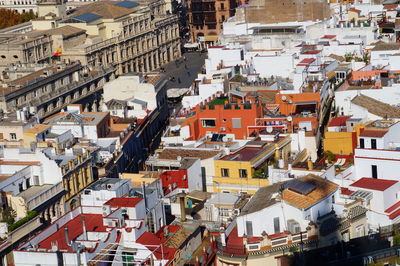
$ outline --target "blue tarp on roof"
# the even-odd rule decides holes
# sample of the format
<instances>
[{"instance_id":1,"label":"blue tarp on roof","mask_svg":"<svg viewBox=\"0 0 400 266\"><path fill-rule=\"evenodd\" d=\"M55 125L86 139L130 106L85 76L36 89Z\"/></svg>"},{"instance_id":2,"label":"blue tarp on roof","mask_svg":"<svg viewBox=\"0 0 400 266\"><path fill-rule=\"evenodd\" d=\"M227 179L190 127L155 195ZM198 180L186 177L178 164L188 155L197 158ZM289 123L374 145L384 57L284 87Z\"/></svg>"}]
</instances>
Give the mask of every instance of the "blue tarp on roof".
<instances>
[{"instance_id":1,"label":"blue tarp on roof","mask_svg":"<svg viewBox=\"0 0 400 266\"><path fill-rule=\"evenodd\" d=\"M127 8L133 8L139 5L138 3L131 1L126 1L128 0L124 1L114 4L116 5L114 6L117 6Z\"/></svg>"},{"instance_id":2,"label":"blue tarp on roof","mask_svg":"<svg viewBox=\"0 0 400 266\"><path fill-rule=\"evenodd\" d=\"M74 17L74 19L82 21L87 23L93 21L102 17L102 16L96 14L90 13L85 13Z\"/></svg>"}]
</instances>

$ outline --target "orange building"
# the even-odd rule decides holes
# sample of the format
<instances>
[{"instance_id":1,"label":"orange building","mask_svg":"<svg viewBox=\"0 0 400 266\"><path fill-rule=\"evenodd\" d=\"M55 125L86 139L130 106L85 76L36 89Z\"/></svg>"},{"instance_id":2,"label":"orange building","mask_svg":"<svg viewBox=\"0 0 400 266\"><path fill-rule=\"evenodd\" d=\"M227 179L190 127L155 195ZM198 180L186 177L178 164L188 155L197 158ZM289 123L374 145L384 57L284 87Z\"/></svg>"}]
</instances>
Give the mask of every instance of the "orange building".
<instances>
[{"instance_id":1,"label":"orange building","mask_svg":"<svg viewBox=\"0 0 400 266\"><path fill-rule=\"evenodd\" d=\"M215 99L212 101L203 105L197 105L189 115L182 125L182 126L189 125L192 139L198 139L206 135L206 133L211 133L234 134L236 139L245 139L251 134L248 127L256 125L256 118L261 118L263 115L263 111L261 102L255 101L242 104L243 103L228 103L228 101L221 101L221 99Z\"/></svg>"},{"instance_id":2,"label":"orange building","mask_svg":"<svg viewBox=\"0 0 400 266\"><path fill-rule=\"evenodd\" d=\"M278 93L275 97L276 104L279 104L279 108L280 114L286 116L290 116L295 130L299 128L306 128L306 131L312 131L314 134L318 126L318 114L320 107L320 93L310 93L288 94L284 94Z\"/></svg>"}]
</instances>

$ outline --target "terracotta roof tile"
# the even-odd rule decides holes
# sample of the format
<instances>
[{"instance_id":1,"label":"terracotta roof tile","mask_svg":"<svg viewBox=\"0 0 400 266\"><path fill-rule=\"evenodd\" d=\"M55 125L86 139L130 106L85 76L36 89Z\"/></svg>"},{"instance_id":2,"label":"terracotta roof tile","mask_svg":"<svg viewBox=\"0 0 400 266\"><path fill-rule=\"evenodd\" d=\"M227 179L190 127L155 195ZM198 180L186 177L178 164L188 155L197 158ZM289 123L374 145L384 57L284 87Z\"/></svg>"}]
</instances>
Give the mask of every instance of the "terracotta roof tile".
<instances>
[{"instance_id":1,"label":"terracotta roof tile","mask_svg":"<svg viewBox=\"0 0 400 266\"><path fill-rule=\"evenodd\" d=\"M398 182L399 181L391 180L380 179L368 178L362 178L360 179L349 186L355 187L373 190L380 191L384 191Z\"/></svg>"},{"instance_id":2,"label":"terracotta roof tile","mask_svg":"<svg viewBox=\"0 0 400 266\"><path fill-rule=\"evenodd\" d=\"M207 159L215 156L220 153L222 152L220 151L208 151L192 149L193 150L183 149L163 149L159 154L159 159L172 160L176 160L178 156L179 157L184 158L198 158L201 160Z\"/></svg>"},{"instance_id":3,"label":"terracotta roof tile","mask_svg":"<svg viewBox=\"0 0 400 266\"><path fill-rule=\"evenodd\" d=\"M302 209L306 209L312 206L333 193L338 189L338 185L328 180L326 180L316 175L308 174L308 175L298 179L307 183L311 183L317 187L312 191L306 195L302 195L289 189L285 189L282 193L282 199L288 203L298 208Z\"/></svg>"}]
</instances>

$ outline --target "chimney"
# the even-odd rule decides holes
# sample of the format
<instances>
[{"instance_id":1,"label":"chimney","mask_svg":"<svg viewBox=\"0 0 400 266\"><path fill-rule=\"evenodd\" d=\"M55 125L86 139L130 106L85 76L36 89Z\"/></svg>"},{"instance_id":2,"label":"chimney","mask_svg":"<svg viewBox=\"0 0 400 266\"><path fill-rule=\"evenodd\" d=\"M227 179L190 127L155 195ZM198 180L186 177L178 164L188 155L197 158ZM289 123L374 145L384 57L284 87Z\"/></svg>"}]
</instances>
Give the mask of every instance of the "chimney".
<instances>
[{"instance_id":1,"label":"chimney","mask_svg":"<svg viewBox=\"0 0 400 266\"><path fill-rule=\"evenodd\" d=\"M68 227L64 227L65 234L65 238L66 244L69 248L70 247L72 246L69 239L68 231Z\"/></svg>"},{"instance_id":2,"label":"chimney","mask_svg":"<svg viewBox=\"0 0 400 266\"><path fill-rule=\"evenodd\" d=\"M83 238L84 240L88 240L87 236L87 232L85 222L85 216L81 215L82 224L83 234Z\"/></svg>"},{"instance_id":3,"label":"chimney","mask_svg":"<svg viewBox=\"0 0 400 266\"><path fill-rule=\"evenodd\" d=\"M185 193L182 194L184 195L179 196L180 203L181 215L181 222L185 222L186 221L185 206Z\"/></svg>"},{"instance_id":4,"label":"chimney","mask_svg":"<svg viewBox=\"0 0 400 266\"><path fill-rule=\"evenodd\" d=\"M310 156L309 155L307 163L308 169L309 170L313 170L313 163Z\"/></svg>"}]
</instances>

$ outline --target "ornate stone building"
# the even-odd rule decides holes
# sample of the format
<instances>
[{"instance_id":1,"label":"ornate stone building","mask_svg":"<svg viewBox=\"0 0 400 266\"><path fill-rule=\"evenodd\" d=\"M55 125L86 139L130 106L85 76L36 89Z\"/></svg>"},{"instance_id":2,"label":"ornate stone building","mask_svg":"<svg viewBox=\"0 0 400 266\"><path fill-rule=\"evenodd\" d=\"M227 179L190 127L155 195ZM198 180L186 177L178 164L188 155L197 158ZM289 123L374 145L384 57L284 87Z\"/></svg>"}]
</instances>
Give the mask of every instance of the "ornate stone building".
<instances>
[{"instance_id":1,"label":"ornate stone building","mask_svg":"<svg viewBox=\"0 0 400 266\"><path fill-rule=\"evenodd\" d=\"M178 16L167 14L164 1L134 2L128 0L120 2L115 1L103 2L95 2L81 7L67 15L64 1L45 0L38 3L38 13L40 17L32 21L32 30L24 33L14 30L15 34L10 36L8 32L0 33L0 37L5 37L0 43L0 67L10 63L41 63L51 61L79 61L90 68L114 65L117 75L129 72L147 72L157 69L162 65L175 60L181 56L178 23Z\"/></svg>"},{"instance_id":2,"label":"ornate stone building","mask_svg":"<svg viewBox=\"0 0 400 266\"><path fill-rule=\"evenodd\" d=\"M6 68L1 77L2 83L0 89L0 108L6 113L22 110L35 114L41 119L53 114L63 109L69 104L78 102L90 96L95 99L92 102L100 99L100 94L104 84L114 78L114 67L110 66L106 67L100 67L90 70L79 63L74 63L66 64L60 63L49 65L27 64L10 65ZM96 107L92 108L88 102L88 109L96 109Z\"/></svg>"}]
</instances>

